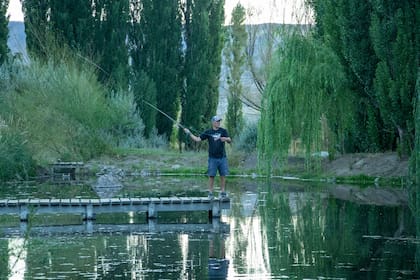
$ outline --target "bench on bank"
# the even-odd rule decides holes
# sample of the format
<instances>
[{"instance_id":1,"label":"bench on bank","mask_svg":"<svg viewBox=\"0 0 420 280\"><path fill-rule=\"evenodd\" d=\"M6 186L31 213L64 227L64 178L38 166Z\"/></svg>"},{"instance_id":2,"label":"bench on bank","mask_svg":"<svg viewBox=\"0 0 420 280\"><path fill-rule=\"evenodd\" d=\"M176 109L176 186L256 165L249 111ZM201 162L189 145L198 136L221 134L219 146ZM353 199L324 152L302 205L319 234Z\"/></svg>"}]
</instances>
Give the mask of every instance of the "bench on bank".
<instances>
[{"instance_id":1,"label":"bench on bank","mask_svg":"<svg viewBox=\"0 0 420 280\"><path fill-rule=\"evenodd\" d=\"M57 162L50 164L50 169L51 177L54 182L60 182L77 181L82 173L82 171L84 167L84 163L82 162L67 162L57 161Z\"/></svg>"}]
</instances>

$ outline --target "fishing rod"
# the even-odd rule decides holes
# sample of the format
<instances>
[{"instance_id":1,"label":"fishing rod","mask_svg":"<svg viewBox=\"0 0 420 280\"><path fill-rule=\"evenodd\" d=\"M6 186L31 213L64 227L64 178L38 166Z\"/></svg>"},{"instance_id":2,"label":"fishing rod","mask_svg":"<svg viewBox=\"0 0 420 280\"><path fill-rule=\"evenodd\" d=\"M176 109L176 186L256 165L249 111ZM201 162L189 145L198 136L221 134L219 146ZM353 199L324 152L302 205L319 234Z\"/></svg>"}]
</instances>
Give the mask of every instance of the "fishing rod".
<instances>
[{"instance_id":1,"label":"fishing rod","mask_svg":"<svg viewBox=\"0 0 420 280\"><path fill-rule=\"evenodd\" d=\"M143 102L154 109L162 114L170 120L179 128L185 129L188 129L187 128L163 111L149 102L143 99L142 98L142 102ZM85 57L77 53L76 54L76 55L88 63L92 65L98 69L103 72L108 76L111 76L110 73L109 73L97 64ZM195 133L199 133L199 132L193 129L189 129L187 130L194 131Z\"/></svg>"},{"instance_id":2,"label":"fishing rod","mask_svg":"<svg viewBox=\"0 0 420 280\"><path fill-rule=\"evenodd\" d=\"M184 126L173 118L163 111L157 107L147 101L143 99L142 100L143 102L154 109L162 114L174 123L178 128L182 128L183 130L188 129L186 130L192 131L197 134L200 134L197 130L193 129L189 129ZM204 133L207 135L212 136L211 134L208 134Z\"/></svg>"},{"instance_id":3,"label":"fishing rod","mask_svg":"<svg viewBox=\"0 0 420 280\"><path fill-rule=\"evenodd\" d=\"M186 129L182 124L178 122L166 113L155 106L147 101L143 99L141 100L148 105L162 114L170 120L178 127L184 129Z\"/></svg>"}]
</instances>

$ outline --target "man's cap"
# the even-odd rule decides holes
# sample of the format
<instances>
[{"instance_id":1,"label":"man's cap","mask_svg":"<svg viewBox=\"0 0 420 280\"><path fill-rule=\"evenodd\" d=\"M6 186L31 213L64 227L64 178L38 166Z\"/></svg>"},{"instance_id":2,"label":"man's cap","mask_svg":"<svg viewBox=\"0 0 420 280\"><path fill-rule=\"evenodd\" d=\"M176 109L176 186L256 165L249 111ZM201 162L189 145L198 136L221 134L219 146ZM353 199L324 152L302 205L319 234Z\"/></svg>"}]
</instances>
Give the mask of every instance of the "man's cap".
<instances>
[{"instance_id":1,"label":"man's cap","mask_svg":"<svg viewBox=\"0 0 420 280\"><path fill-rule=\"evenodd\" d=\"M212 117L211 120L212 122L216 122L221 120L223 119L219 116L216 115Z\"/></svg>"}]
</instances>

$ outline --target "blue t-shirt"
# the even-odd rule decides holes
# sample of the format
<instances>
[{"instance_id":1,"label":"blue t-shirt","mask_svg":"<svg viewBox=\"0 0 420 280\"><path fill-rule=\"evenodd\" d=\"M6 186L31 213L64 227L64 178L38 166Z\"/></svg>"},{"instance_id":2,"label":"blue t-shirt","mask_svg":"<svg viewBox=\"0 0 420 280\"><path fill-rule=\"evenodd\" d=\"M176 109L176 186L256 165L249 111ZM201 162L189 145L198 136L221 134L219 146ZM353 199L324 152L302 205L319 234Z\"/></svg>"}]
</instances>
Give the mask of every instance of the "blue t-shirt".
<instances>
[{"instance_id":1,"label":"blue t-shirt","mask_svg":"<svg viewBox=\"0 0 420 280\"><path fill-rule=\"evenodd\" d=\"M209 129L203 132L200 136L201 140L208 140L209 146L209 157L216 158L221 158L226 157L225 146L225 142L220 141L220 137L229 137L228 134L227 130L223 128L218 128L217 130L211 129Z\"/></svg>"}]
</instances>

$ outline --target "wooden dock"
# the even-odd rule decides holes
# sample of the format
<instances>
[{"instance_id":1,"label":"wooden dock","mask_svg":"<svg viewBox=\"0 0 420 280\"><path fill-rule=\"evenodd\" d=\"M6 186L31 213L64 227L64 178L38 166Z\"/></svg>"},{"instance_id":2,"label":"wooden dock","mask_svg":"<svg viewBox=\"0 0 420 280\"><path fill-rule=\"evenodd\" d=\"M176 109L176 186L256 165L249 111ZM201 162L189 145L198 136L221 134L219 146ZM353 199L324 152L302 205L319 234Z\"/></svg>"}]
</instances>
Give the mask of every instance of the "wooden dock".
<instances>
[{"instance_id":1,"label":"wooden dock","mask_svg":"<svg viewBox=\"0 0 420 280\"><path fill-rule=\"evenodd\" d=\"M219 218L213 218L210 223L176 223L166 224L157 223L155 219L151 219L146 223L120 224L102 224L91 221L85 221L81 224L59 225L41 225L33 226L26 222L21 222L19 226L9 227L0 227L0 237L23 236L29 234L32 236L49 236L56 235L87 234L131 234L154 233L163 233L167 232L176 233L230 233L230 225L226 223L221 222Z\"/></svg>"},{"instance_id":2,"label":"wooden dock","mask_svg":"<svg viewBox=\"0 0 420 280\"><path fill-rule=\"evenodd\" d=\"M140 212L145 212L147 219L153 219L157 218L159 212L179 212L208 211L210 219L220 217L222 209L230 209L230 198L219 199L219 198L210 199L206 197L167 197L155 198L124 198L92 199L15 199L0 200L0 215L5 214L17 214L21 221L28 221L29 216L33 214L81 214L84 220L95 220L95 215L102 213L117 213Z\"/></svg>"}]
</instances>

